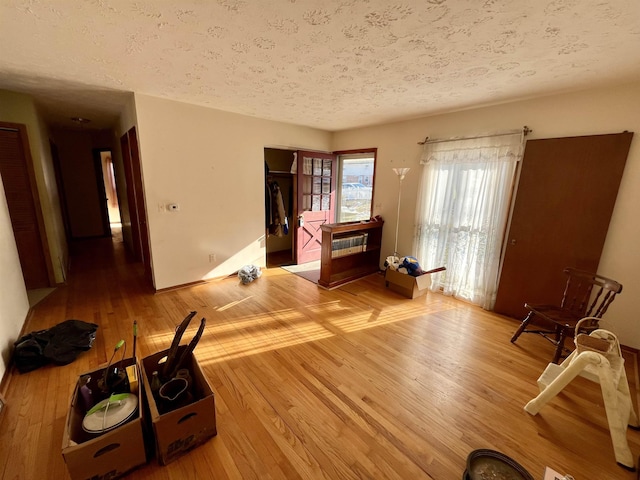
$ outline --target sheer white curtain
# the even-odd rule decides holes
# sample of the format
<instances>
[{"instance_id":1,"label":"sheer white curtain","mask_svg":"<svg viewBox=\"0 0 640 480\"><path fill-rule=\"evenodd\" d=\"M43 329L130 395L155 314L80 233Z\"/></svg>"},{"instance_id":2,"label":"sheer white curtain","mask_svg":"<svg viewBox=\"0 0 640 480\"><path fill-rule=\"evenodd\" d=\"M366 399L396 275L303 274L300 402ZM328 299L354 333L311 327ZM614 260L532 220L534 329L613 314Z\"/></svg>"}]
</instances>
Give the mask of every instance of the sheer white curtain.
<instances>
[{"instance_id":1,"label":"sheer white curtain","mask_svg":"<svg viewBox=\"0 0 640 480\"><path fill-rule=\"evenodd\" d=\"M467 300L488 310L492 309L495 301L500 257L516 166L523 153L524 133L518 132L472 139L449 140L425 144L422 160L423 168L416 209L416 236L414 249L423 269L445 266L447 270L432 277L432 289Z\"/></svg>"}]
</instances>

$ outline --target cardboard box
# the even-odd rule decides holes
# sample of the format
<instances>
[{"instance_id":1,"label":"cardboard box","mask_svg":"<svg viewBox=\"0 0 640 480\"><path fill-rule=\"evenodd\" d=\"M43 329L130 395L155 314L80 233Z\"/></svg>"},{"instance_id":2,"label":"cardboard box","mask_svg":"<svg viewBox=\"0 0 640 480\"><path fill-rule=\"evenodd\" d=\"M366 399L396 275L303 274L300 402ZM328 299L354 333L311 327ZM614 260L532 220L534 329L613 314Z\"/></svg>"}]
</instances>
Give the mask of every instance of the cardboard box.
<instances>
[{"instance_id":1,"label":"cardboard box","mask_svg":"<svg viewBox=\"0 0 640 480\"><path fill-rule=\"evenodd\" d=\"M71 402L66 419L62 445L62 454L71 478L75 480L97 479L106 480L120 477L137 467L147 463L143 432L142 404L143 400L142 388L138 385L137 393L138 399L138 408L132 420L112 430L100 435L86 433L82 428L82 424L86 410L84 403L80 394L80 378L86 375L91 376L93 388L97 388L97 381L101 378L105 367L83 375L79 378L71 398ZM135 361L131 359L125 359L122 366L135 365Z\"/></svg>"},{"instance_id":2,"label":"cardboard box","mask_svg":"<svg viewBox=\"0 0 640 480\"><path fill-rule=\"evenodd\" d=\"M155 438L156 455L160 465L166 465L192 449L202 444L217 434L216 423L214 393L196 358L191 353L189 363L189 369L193 385L194 401L186 406L161 414L151 390L151 383L153 371L160 371L159 362L170 352L166 350L144 358L141 367L147 401L148 401L150 418ZM186 346L181 346L178 352L178 357Z\"/></svg>"},{"instance_id":3,"label":"cardboard box","mask_svg":"<svg viewBox=\"0 0 640 480\"><path fill-rule=\"evenodd\" d=\"M404 274L388 268L385 272L385 279L386 285L389 289L409 298L413 299L426 294L431 284L431 279L430 274L426 273L417 277L406 274Z\"/></svg>"}]
</instances>

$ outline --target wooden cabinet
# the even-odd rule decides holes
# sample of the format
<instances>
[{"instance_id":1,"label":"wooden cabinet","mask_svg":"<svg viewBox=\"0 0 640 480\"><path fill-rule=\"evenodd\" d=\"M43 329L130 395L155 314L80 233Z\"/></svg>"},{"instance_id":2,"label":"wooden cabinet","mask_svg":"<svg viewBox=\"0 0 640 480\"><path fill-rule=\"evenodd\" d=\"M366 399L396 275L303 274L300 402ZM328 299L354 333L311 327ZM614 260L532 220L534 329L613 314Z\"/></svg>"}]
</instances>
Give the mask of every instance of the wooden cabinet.
<instances>
[{"instance_id":1,"label":"wooden cabinet","mask_svg":"<svg viewBox=\"0 0 640 480\"><path fill-rule=\"evenodd\" d=\"M383 220L330 224L321 225L322 235L321 268L318 284L329 289L379 271L380 249L382 234Z\"/></svg>"}]
</instances>

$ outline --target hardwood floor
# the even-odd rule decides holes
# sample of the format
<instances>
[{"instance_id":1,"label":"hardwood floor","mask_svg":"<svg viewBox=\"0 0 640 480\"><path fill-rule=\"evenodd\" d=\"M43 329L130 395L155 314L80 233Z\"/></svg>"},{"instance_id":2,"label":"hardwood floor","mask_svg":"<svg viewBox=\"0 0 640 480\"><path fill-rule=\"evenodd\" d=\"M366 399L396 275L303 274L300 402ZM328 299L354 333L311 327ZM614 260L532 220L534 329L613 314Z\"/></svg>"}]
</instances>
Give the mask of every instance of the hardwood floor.
<instances>
[{"instance_id":1,"label":"hardwood floor","mask_svg":"<svg viewBox=\"0 0 640 480\"><path fill-rule=\"evenodd\" d=\"M138 355L143 357L169 346L175 327L191 309L207 319L207 328L195 352L215 390L218 436L167 466L158 466L154 459L128 476L137 479L335 479L368 478L460 480L468 454L474 449L487 448L501 451L518 461L537 479L542 479L545 465L581 480L636 479L636 475L616 465L598 385L579 378L533 418L522 407L539 392L535 382L552 355L552 346L539 337L524 334L515 346L509 342L516 322L434 293L411 301L385 289L382 275L374 275L330 292L279 268L265 270L260 278L245 286L234 277L154 295L141 285L141 268L126 261L121 243L98 240L75 244L68 282L36 305L24 331L48 328L70 317L100 324L95 346L67 367L48 366L21 376L14 370L5 385L7 405L0 426L0 471L3 479L69 479L60 450L67 406L78 375L107 361L120 338L130 343L133 319L139 322ZM638 383L636 354L630 354L627 364L634 394ZM640 454L640 431L627 431L634 456ZM193 336L198 322L193 322L183 341Z\"/></svg>"}]
</instances>

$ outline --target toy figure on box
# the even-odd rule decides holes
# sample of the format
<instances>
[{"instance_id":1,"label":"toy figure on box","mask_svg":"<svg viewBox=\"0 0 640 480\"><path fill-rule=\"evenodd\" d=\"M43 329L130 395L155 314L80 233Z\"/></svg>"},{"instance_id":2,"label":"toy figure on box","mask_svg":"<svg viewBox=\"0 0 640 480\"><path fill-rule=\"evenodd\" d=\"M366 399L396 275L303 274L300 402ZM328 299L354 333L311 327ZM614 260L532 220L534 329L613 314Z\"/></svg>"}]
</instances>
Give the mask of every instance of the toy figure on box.
<instances>
[{"instance_id":1,"label":"toy figure on box","mask_svg":"<svg viewBox=\"0 0 640 480\"><path fill-rule=\"evenodd\" d=\"M415 257L407 256L400 258L396 256L388 256L385 261L385 268L388 268L392 270L395 270L401 273L408 274L412 276L419 276L425 273L420 266L418 261Z\"/></svg>"},{"instance_id":2,"label":"toy figure on box","mask_svg":"<svg viewBox=\"0 0 640 480\"><path fill-rule=\"evenodd\" d=\"M402 266L406 269L408 274L412 276L421 276L424 272L420 266L418 261L415 257L407 256L402 259Z\"/></svg>"},{"instance_id":3,"label":"toy figure on box","mask_svg":"<svg viewBox=\"0 0 640 480\"><path fill-rule=\"evenodd\" d=\"M384 265L384 267L393 270L397 270L400 266L400 260L398 257L394 256L387 256Z\"/></svg>"}]
</instances>

